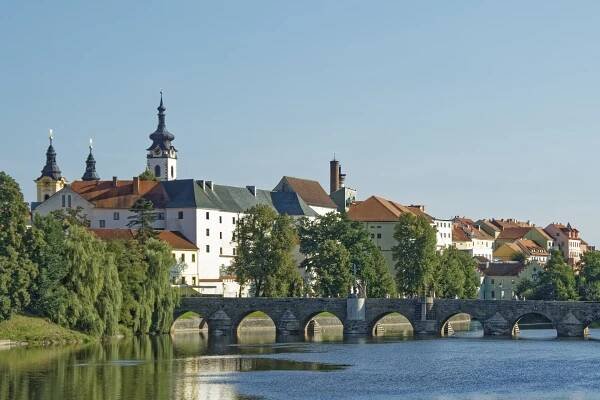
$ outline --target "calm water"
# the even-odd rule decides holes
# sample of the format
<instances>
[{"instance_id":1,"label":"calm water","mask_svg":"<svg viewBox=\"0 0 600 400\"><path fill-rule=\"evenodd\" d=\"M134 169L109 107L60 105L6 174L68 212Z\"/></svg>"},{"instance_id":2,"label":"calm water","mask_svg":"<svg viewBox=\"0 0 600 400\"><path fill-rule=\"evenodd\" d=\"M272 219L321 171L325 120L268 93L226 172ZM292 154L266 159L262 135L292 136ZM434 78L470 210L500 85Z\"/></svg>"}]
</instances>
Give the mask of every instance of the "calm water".
<instances>
[{"instance_id":1,"label":"calm water","mask_svg":"<svg viewBox=\"0 0 600 400\"><path fill-rule=\"evenodd\" d=\"M59 347L35 349L16 349L0 352L0 399L124 399L128 400L171 399L465 399L600 399L600 340L565 340L551 339L555 331L537 330L522 333L529 338L520 340L475 338L473 333L463 333L453 338L418 340L371 340L364 338L354 338L341 342L297 342L270 344L231 344L224 340L210 341L200 334L185 334L168 337L123 340L119 342L81 347ZM244 338L246 342L257 343L256 338Z\"/></svg>"}]
</instances>

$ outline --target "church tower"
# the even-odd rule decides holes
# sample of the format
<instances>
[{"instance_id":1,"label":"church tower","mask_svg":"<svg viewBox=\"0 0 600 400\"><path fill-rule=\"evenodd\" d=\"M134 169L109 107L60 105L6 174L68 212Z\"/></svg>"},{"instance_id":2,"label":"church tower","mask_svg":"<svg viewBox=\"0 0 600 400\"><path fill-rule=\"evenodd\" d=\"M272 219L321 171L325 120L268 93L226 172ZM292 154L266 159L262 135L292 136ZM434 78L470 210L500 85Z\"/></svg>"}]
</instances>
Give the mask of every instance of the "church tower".
<instances>
[{"instance_id":1,"label":"church tower","mask_svg":"<svg viewBox=\"0 0 600 400\"><path fill-rule=\"evenodd\" d=\"M66 185L66 180L62 177L61 172L56 162L56 153L53 147L53 133L51 128L49 134L49 146L46 153L46 163L41 172L41 176L36 179L35 181L37 188L37 201L42 202L46 200L55 193L62 189Z\"/></svg>"},{"instance_id":2,"label":"church tower","mask_svg":"<svg viewBox=\"0 0 600 400\"><path fill-rule=\"evenodd\" d=\"M89 154L86 160L86 166L85 171L82 177L82 181L95 181L100 179L97 173L95 168L96 162L93 156L92 150L93 148L92 144L92 140L90 137L89 148Z\"/></svg>"},{"instance_id":3,"label":"church tower","mask_svg":"<svg viewBox=\"0 0 600 400\"><path fill-rule=\"evenodd\" d=\"M177 176L177 151L171 143L175 139L173 135L167 130L165 120L165 108L163 104L162 91L161 92L160 104L158 108L158 128L149 136L152 141L152 145L147 150L147 168L156 176L158 180L175 180Z\"/></svg>"}]
</instances>

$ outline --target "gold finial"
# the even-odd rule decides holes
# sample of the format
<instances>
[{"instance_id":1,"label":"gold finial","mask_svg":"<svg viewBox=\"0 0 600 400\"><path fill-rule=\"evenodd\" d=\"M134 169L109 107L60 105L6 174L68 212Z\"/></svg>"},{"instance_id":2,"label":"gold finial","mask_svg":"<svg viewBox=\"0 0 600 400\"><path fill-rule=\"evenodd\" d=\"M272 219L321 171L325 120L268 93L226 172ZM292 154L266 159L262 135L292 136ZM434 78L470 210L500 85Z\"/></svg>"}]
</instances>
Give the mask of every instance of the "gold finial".
<instances>
[{"instance_id":1,"label":"gold finial","mask_svg":"<svg viewBox=\"0 0 600 400\"><path fill-rule=\"evenodd\" d=\"M49 131L49 139L51 144L52 144L52 140L54 139L53 129L50 128Z\"/></svg>"}]
</instances>

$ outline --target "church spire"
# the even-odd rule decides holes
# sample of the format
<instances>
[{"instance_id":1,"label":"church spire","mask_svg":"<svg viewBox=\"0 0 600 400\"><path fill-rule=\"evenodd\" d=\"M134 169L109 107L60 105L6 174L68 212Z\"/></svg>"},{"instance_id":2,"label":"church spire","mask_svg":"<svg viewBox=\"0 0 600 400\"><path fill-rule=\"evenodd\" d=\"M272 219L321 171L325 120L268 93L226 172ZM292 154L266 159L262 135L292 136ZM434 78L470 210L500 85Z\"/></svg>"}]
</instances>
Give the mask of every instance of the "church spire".
<instances>
[{"instance_id":1,"label":"church spire","mask_svg":"<svg viewBox=\"0 0 600 400\"><path fill-rule=\"evenodd\" d=\"M56 181L60 180L62 177L60 169L56 162L56 153L53 146L53 131L51 128L49 131L49 146L46 152L46 163L41 172L41 175L38 179L45 177L49 177Z\"/></svg>"},{"instance_id":2,"label":"church spire","mask_svg":"<svg viewBox=\"0 0 600 400\"><path fill-rule=\"evenodd\" d=\"M153 142L154 143L146 150L153 151L158 148L163 151L169 151L173 147L171 143L175 138L174 135L169 132L166 127L165 114L166 109L163 102L163 94L161 90L160 95L160 103L157 109L158 111L158 125L156 130L152 134L148 135Z\"/></svg>"},{"instance_id":3,"label":"church spire","mask_svg":"<svg viewBox=\"0 0 600 400\"><path fill-rule=\"evenodd\" d=\"M89 145L89 154L86 160L86 167L84 175L82 177L82 181L91 181L100 179L97 173L95 168L96 162L93 156L92 150L93 148L92 142L92 138L90 138Z\"/></svg>"}]
</instances>

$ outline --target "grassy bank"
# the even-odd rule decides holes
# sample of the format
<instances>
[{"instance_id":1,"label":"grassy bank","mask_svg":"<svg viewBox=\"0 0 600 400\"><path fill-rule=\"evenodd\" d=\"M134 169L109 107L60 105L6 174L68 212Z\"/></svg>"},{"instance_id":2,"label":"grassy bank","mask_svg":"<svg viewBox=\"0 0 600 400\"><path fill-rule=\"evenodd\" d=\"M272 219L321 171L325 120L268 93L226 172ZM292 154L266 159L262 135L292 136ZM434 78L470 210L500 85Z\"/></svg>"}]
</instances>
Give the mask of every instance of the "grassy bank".
<instances>
[{"instance_id":1,"label":"grassy bank","mask_svg":"<svg viewBox=\"0 0 600 400\"><path fill-rule=\"evenodd\" d=\"M10 319L0 323L0 341L7 340L14 342L25 342L31 345L38 345L68 343L86 343L94 340L93 338L82 333L64 328L49 321L43 318L34 317L19 315L15 315Z\"/></svg>"}]
</instances>

